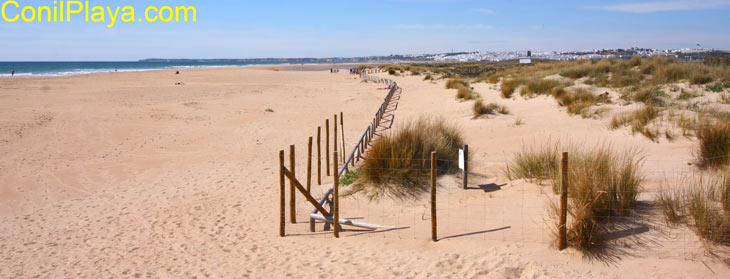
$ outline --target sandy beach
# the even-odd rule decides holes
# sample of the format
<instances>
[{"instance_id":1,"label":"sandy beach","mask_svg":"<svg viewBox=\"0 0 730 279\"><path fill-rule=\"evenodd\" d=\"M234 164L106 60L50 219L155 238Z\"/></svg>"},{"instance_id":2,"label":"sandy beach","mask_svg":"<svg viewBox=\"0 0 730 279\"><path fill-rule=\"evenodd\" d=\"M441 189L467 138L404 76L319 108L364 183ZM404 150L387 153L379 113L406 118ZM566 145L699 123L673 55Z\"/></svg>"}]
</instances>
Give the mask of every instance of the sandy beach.
<instances>
[{"instance_id":1,"label":"sandy beach","mask_svg":"<svg viewBox=\"0 0 730 279\"><path fill-rule=\"evenodd\" d=\"M668 228L659 214L647 209L614 240L616 248L591 259L572 249L559 252L555 249L547 211L548 201L556 197L533 183L507 179L502 168L525 144L541 144L551 141L571 142L591 146L607 142L620 149L639 148L646 159L643 170L646 182L640 201L650 201L663 179L689 172L696 142L684 138L656 143L624 129L609 130L606 119L585 119L565 113L551 97L502 99L496 86L480 82L473 85L485 101L507 105L512 113L488 119L472 119L471 103L454 100L452 90L443 89L445 80L426 82L419 76L392 77L403 90L395 99L381 133L386 133L419 116L442 116L462 128L474 163L470 180L473 190L461 190L458 177L447 176L439 178L439 242L431 242L426 200L404 203L387 200L375 203L357 196L343 198L342 215L367 222L399 228L392 230L363 231L347 230L337 240L318 223L316 232L310 233L307 216L312 207L299 196L297 224L287 224L287 237L278 237L278 152L296 144L298 176L304 177L307 139L334 114L344 113L346 152L350 152L388 92L382 84L366 83L346 70L333 74L326 70L297 70L293 67L244 67L230 68L170 70L49 77L0 78L0 278L482 278L728 278L729 267L705 251L702 242L688 228ZM313 191L317 198L332 185L332 178L325 175Z\"/></svg>"}]
</instances>

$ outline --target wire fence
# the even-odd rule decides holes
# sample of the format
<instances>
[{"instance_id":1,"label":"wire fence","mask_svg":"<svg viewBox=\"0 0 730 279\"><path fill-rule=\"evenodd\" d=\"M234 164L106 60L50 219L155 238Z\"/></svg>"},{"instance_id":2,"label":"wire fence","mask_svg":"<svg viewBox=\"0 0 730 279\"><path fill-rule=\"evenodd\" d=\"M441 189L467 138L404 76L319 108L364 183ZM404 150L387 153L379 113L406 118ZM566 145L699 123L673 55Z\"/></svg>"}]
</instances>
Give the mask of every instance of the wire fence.
<instances>
[{"instance_id":1,"label":"wire fence","mask_svg":"<svg viewBox=\"0 0 730 279\"><path fill-rule=\"evenodd\" d=\"M431 209L434 204L438 221L436 241L459 241L487 247L490 242L496 242L559 248L561 195L559 175L541 180L510 179L509 159L469 158L468 183L464 185L464 172L442 175L437 178L436 202L432 203L429 197L428 181L431 177L430 158L415 158L407 169L383 168L379 178L386 180L409 179L423 181L424 186L419 198L403 200L387 196L373 201L364 192L350 193L353 185L338 185L340 192L337 210L341 219L345 221L338 234L342 238L381 238L385 241L424 241L431 238L433 222ZM693 258L699 255L707 255L708 247L712 247L713 255L730 255L730 251L722 244L730 244L730 213L716 207L722 203L722 193L718 192L718 197L707 212L718 215L720 222L709 227L695 220L698 216L690 216L690 204L679 203L676 210L685 214L683 222L669 223L658 198L669 188L690 189L703 175L694 162L684 159L643 158L637 173L642 186L635 190L614 189L612 193L599 193L593 196L616 195L590 207L590 221L581 223L580 206L586 203L578 198L588 196L583 192L567 186L566 222L567 238L571 243L582 237L575 232L580 223L585 230L595 230L593 242L601 244L601 252L593 255L606 261L624 255L658 255L663 258ZM311 200L296 199L295 223L287 222L287 236L332 237L334 205L332 189L348 171L359 168L364 160L404 160L396 158L382 158L368 157L367 149L377 136L374 132L380 125L379 121L395 92L401 90L396 83L361 72L362 79L394 85L376 114L376 121L365 129L363 135L332 177L323 178L322 185L312 185L307 191L327 213L314 208ZM621 210L622 197L636 194L627 210ZM437 165L458 165L457 160L437 159ZM708 229L710 238L720 239L720 244L706 242ZM584 175L568 169L568 177ZM347 222L373 226L349 226ZM321 215L322 219L313 219L312 215ZM730 190L726 201L730 205Z\"/></svg>"}]
</instances>

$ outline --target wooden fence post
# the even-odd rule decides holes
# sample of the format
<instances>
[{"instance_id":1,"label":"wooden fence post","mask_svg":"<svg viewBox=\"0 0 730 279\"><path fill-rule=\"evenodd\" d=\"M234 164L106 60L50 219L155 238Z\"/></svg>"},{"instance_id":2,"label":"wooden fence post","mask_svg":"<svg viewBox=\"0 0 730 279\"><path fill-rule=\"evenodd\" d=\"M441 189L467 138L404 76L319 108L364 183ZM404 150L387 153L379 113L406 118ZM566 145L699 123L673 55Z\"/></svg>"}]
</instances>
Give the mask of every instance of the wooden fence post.
<instances>
[{"instance_id":1,"label":"wooden fence post","mask_svg":"<svg viewBox=\"0 0 730 279\"><path fill-rule=\"evenodd\" d=\"M294 184L290 179L290 221L292 224L296 223L296 192ZM295 166L295 145L290 145L290 167L289 169L293 176L296 177Z\"/></svg>"},{"instance_id":2,"label":"wooden fence post","mask_svg":"<svg viewBox=\"0 0 730 279\"><path fill-rule=\"evenodd\" d=\"M329 176L331 175L330 168L330 151L329 146L330 146L329 142L330 136L329 119L326 119L325 125L326 137L325 151L326 169L326 175Z\"/></svg>"},{"instance_id":3,"label":"wooden fence post","mask_svg":"<svg viewBox=\"0 0 730 279\"><path fill-rule=\"evenodd\" d=\"M338 151L338 127L337 114L334 114L333 132L333 151L336 152ZM332 158L336 161L340 159L336 156L335 156ZM339 171L337 170L339 169L335 168L333 170L335 173Z\"/></svg>"},{"instance_id":4,"label":"wooden fence post","mask_svg":"<svg viewBox=\"0 0 730 279\"><path fill-rule=\"evenodd\" d=\"M437 155L435 150L431 154L431 187L430 191L431 201L431 227L432 241L438 241L437 236L437 223L436 200L436 187L437 165Z\"/></svg>"},{"instance_id":5,"label":"wooden fence post","mask_svg":"<svg viewBox=\"0 0 730 279\"><path fill-rule=\"evenodd\" d=\"M311 194L311 187L312 167L312 155L313 139L310 135L308 142L308 147L307 168L307 182L306 188L307 186L307 192Z\"/></svg>"},{"instance_id":6,"label":"wooden fence post","mask_svg":"<svg viewBox=\"0 0 730 279\"><path fill-rule=\"evenodd\" d=\"M559 250L564 250L567 246L567 212L568 190L568 152L563 152L562 165L562 176L560 204L560 212L559 235L559 241L558 245Z\"/></svg>"},{"instance_id":7,"label":"wooden fence post","mask_svg":"<svg viewBox=\"0 0 730 279\"><path fill-rule=\"evenodd\" d=\"M333 209L334 213L333 214L334 236L339 239L339 190L338 192L339 185L338 162L338 155L337 151L334 151L333 162L335 171L334 172L333 200Z\"/></svg>"},{"instance_id":8,"label":"wooden fence post","mask_svg":"<svg viewBox=\"0 0 730 279\"><path fill-rule=\"evenodd\" d=\"M285 217L285 195L286 187L285 189L284 166L284 150L280 150L279 155L280 179L280 224L279 233L280 237L285 237L285 222L286 224Z\"/></svg>"},{"instance_id":9,"label":"wooden fence post","mask_svg":"<svg viewBox=\"0 0 730 279\"><path fill-rule=\"evenodd\" d=\"M343 165L345 162L346 153L345 151L346 147L345 143L344 124L344 119L343 112L340 112L340 122L342 138L342 149L341 147L342 154L341 154Z\"/></svg>"},{"instance_id":10,"label":"wooden fence post","mask_svg":"<svg viewBox=\"0 0 730 279\"><path fill-rule=\"evenodd\" d=\"M464 144L463 147L464 164L463 175L463 189L467 189L468 187L468 145Z\"/></svg>"},{"instance_id":11,"label":"wooden fence post","mask_svg":"<svg viewBox=\"0 0 730 279\"><path fill-rule=\"evenodd\" d=\"M321 185L321 126L317 126L317 157L318 155L317 162L317 177L318 185Z\"/></svg>"}]
</instances>

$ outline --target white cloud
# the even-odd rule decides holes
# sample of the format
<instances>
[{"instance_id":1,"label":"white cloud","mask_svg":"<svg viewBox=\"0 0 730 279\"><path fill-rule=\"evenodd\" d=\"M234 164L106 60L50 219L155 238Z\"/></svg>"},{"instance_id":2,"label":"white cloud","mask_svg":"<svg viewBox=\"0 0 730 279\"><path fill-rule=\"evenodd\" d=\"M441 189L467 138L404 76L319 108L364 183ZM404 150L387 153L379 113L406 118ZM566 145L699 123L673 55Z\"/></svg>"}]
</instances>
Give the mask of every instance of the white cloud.
<instances>
[{"instance_id":1,"label":"white cloud","mask_svg":"<svg viewBox=\"0 0 730 279\"><path fill-rule=\"evenodd\" d=\"M400 24L395 26L400 29L413 30L487 30L495 28L490 25L484 25L480 24L474 25L465 25L461 24L457 25L432 24L431 24Z\"/></svg>"},{"instance_id":2,"label":"white cloud","mask_svg":"<svg viewBox=\"0 0 730 279\"><path fill-rule=\"evenodd\" d=\"M673 1L664 1L635 3L630 3L604 6L596 7L601 10L637 13L650 13L668 11L681 11L696 10L717 8L730 6L730 0L699 0L695 1L681 0L677 0Z\"/></svg>"},{"instance_id":3,"label":"white cloud","mask_svg":"<svg viewBox=\"0 0 730 279\"><path fill-rule=\"evenodd\" d=\"M487 15L491 15L495 13L493 10L484 8L475 8L477 9L472 9L472 11L480 14Z\"/></svg>"}]
</instances>

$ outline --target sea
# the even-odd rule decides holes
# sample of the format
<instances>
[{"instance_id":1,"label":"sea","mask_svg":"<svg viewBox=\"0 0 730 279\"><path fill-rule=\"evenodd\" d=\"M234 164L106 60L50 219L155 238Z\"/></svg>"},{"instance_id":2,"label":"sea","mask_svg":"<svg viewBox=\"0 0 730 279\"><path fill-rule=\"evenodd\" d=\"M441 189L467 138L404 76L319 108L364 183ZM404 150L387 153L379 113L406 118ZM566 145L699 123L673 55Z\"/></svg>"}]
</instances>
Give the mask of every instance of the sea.
<instances>
[{"instance_id":1,"label":"sea","mask_svg":"<svg viewBox=\"0 0 730 279\"><path fill-rule=\"evenodd\" d=\"M291 63L279 63L275 62L267 63L235 62L163 62L126 61L122 62L0 62L0 77L5 76L10 76L13 69L16 76L61 76L111 72L124 72L169 69L202 68L227 67L237 67L263 65L286 65ZM332 65L330 62L326 64Z\"/></svg>"}]
</instances>

